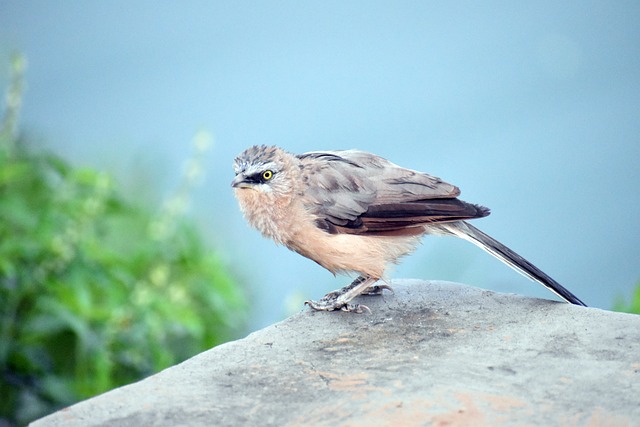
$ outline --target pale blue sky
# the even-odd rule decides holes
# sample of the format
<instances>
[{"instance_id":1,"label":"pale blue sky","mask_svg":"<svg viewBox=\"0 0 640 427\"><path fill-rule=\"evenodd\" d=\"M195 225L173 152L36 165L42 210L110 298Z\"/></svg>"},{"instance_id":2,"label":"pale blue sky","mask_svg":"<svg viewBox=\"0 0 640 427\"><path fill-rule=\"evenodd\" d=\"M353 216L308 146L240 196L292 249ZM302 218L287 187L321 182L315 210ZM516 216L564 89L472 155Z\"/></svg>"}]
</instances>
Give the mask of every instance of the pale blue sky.
<instances>
[{"instance_id":1,"label":"pale blue sky","mask_svg":"<svg viewBox=\"0 0 640 427\"><path fill-rule=\"evenodd\" d=\"M640 2L634 1L605 2L417 1L382 2L218 1L152 2L2 1L0 7L0 80L5 85L7 56L16 48L29 58L28 83L21 127L75 163L112 171L124 187L145 189L154 201L175 186L193 134L204 128L215 134L215 145L207 160L207 177L196 193L190 213L241 280L253 286L254 328L275 321L286 313L285 299L318 298L349 280L332 276L313 263L265 240L242 221L230 188L232 158L251 144L276 144L295 152L322 149L357 148L376 152L402 165L437 175L462 188L462 199L491 207L492 215L474 224L513 248L592 305L609 309L616 295L628 296L640 277ZM426 238L423 246L396 269L392 277L454 280L493 290L552 298L551 294L469 244L442 238Z\"/></svg>"}]
</instances>

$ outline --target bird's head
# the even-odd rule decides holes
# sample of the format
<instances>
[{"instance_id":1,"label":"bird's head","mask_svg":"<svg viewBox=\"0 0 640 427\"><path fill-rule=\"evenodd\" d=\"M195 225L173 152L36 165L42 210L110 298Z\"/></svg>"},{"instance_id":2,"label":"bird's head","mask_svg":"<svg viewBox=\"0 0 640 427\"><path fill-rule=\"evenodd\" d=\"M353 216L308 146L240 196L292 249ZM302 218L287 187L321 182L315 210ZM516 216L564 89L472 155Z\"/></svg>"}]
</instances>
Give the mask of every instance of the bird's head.
<instances>
[{"instance_id":1,"label":"bird's head","mask_svg":"<svg viewBox=\"0 0 640 427\"><path fill-rule=\"evenodd\" d=\"M284 194L288 194L291 189L291 184L290 173L292 168L291 162L296 157L275 146L270 147L262 145L260 146L252 146L240 154L234 161L234 169L236 176L232 181L231 185L236 191L249 190L257 191L265 194L269 193Z\"/></svg>"}]
</instances>

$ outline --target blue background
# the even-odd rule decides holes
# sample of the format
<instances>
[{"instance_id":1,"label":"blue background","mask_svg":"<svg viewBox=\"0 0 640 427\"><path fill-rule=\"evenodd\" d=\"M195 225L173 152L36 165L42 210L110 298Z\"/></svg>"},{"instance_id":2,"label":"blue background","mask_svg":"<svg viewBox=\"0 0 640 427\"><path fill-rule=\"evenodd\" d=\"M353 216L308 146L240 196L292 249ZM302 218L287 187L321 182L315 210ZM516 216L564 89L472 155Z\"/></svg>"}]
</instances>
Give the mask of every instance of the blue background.
<instances>
[{"instance_id":1,"label":"blue background","mask_svg":"<svg viewBox=\"0 0 640 427\"><path fill-rule=\"evenodd\" d=\"M386 157L398 164L436 175L462 188L462 199L491 207L492 215L474 224L509 245L593 306L610 308L616 296L629 296L640 275L640 1L511 2L345 1L217 1L156 2L4 1L0 3L0 82L6 87L9 54L16 49L26 54L29 64L21 128L44 145L79 164L111 171L130 194L156 204L175 187L191 150L192 137L200 128L212 132L216 140L206 160L207 177L195 193L189 214L201 225L205 237L240 279L249 286L253 305L252 329L266 325L297 309L305 298L317 298L349 281L345 278L335 278L314 263L273 244L248 227L240 215L230 187L233 157L252 144L276 144L294 152L324 149L360 148ZM468 243L449 238L427 237L420 249L393 272L390 276L454 280L489 289L554 299L553 295Z\"/></svg>"}]
</instances>

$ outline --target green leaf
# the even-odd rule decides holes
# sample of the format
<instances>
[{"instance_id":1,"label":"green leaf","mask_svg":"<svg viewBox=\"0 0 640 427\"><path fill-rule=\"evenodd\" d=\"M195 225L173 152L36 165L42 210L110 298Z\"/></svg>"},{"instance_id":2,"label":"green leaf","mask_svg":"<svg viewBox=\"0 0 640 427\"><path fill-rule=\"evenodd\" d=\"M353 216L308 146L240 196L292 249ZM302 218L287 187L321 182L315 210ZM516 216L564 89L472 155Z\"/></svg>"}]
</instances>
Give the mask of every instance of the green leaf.
<instances>
[{"instance_id":1,"label":"green leaf","mask_svg":"<svg viewBox=\"0 0 640 427\"><path fill-rule=\"evenodd\" d=\"M76 168L55 154L33 150L28 141L17 139L14 130L0 134L0 341L0 419L24 425L35 417L115 387L138 380L233 337L245 323L247 306L241 289L212 250L204 244L195 225L179 213L186 203L191 186L188 176L165 208L135 204L125 198L106 173L89 168ZM162 224L164 233L151 233L156 224ZM14 97L21 93L15 88L9 89Z\"/></svg>"}]
</instances>

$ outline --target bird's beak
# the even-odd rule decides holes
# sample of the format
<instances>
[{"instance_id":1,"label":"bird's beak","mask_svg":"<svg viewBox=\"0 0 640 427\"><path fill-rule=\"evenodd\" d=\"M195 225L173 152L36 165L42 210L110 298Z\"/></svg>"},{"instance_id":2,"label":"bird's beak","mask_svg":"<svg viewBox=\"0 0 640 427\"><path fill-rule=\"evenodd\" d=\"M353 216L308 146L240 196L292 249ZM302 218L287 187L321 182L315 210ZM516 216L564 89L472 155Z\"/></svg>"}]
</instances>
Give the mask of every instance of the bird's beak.
<instances>
[{"instance_id":1,"label":"bird's beak","mask_svg":"<svg viewBox=\"0 0 640 427\"><path fill-rule=\"evenodd\" d=\"M245 176L241 173L237 175L236 175L234 179L232 180L231 185L234 188L246 188L250 187L250 184L245 180Z\"/></svg>"}]
</instances>

